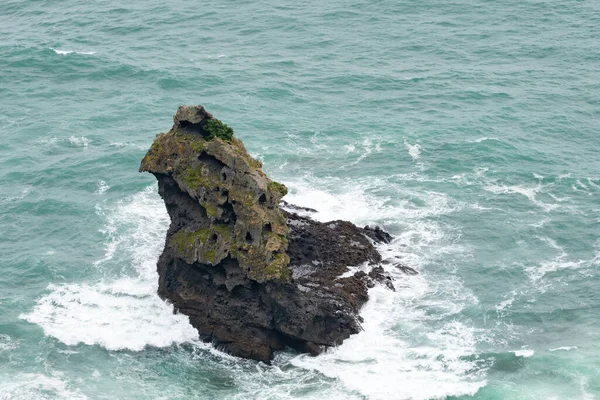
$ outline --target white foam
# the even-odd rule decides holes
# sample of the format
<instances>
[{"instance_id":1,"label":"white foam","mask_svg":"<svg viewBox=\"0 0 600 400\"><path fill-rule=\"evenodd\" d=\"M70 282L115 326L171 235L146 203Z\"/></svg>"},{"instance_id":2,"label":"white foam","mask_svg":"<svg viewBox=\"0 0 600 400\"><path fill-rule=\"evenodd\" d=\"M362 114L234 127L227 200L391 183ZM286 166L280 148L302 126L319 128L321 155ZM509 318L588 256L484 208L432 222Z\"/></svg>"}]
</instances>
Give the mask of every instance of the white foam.
<instances>
[{"instance_id":1,"label":"white foam","mask_svg":"<svg viewBox=\"0 0 600 400\"><path fill-rule=\"evenodd\" d=\"M497 305L496 305L495 309L498 311L501 311L509 307L514 303L515 299L513 296L512 298L511 298L504 300Z\"/></svg>"},{"instance_id":2,"label":"white foam","mask_svg":"<svg viewBox=\"0 0 600 400\"><path fill-rule=\"evenodd\" d=\"M141 150L147 150L147 147L141 145L136 143L126 142L111 142L109 145L113 147L119 148L128 147L126 146L133 147L134 147Z\"/></svg>"},{"instance_id":3,"label":"white foam","mask_svg":"<svg viewBox=\"0 0 600 400\"><path fill-rule=\"evenodd\" d=\"M351 163L351 165L355 165L357 164L367 157L372 153L372 143L371 139L368 138L363 140L362 146L364 151L358 158L358 159Z\"/></svg>"},{"instance_id":4,"label":"white foam","mask_svg":"<svg viewBox=\"0 0 600 400\"><path fill-rule=\"evenodd\" d=\"M49 376L42 374L20 374L16 376L1 379L0 388L0 400L29 400L52 399L87 400L87 396L76 390L70 388L69 385L62 380L57 376Z\"/></svg>"},{"instance_id":5,"label":"white foam","mask_svg":"<svg viewBox=\"0 0 600 400\"><path fill-rule=\"evenodd\" d=\"M76 53L74 54L85 55L92 55L96 53L97 52L91 51L79 51L65 50L61 50L50 47L50 49L54 51L56 54L61 55L66 55Z\"/></svg>"},{"instance_id":6,"label":"white foam","mask_svg":"<svg viewBox=\"0 0 600 400\"><path fill-rule=\"evenodd\" d=\"M32 311L19 317L42 327L46 335L54 337L68 345L83 343L89 345L99 345L111 350L125 349L139 351L148 346L164 347L177 343L195 341L198 337L197 331L189 324L189 317L173 313L173 307L160 299L156 294L157 285L156 262L163 245L163 240L169 219L162 202L156 193L156 188L152 186L111 210L106 211L108 221L102 231L108 238L105 257L93 264L107 277L95 283L52 284L48 286L49 294L39 299Z\"/></svg>"},{"instance_id":7,"label":"white foam","mask_svg":"<svg viewBox=\"0 0 600 400\"><path fill-rule=\"evenodd\" d=\"M304 356L294 357L292 372L277 372L276 368L267 368L272 379L286 373L319 378L320 374L337 379L324 390L329 398L411 399L416 400L475 394L486 383L484 373L469 357L476 352L477 330L456 317L465 306L477 303L477 298L454 276L429 276L426 270L415 276L407 276L390 266L389 272L396 277L397 293L377 286L370 291L371 298L362 311L364 331L346 340L343 345L315 358ZM99 345L111 350L119 349L140 350L147 346L167 346L173 343L194 342L198 335L182 315L172 315L172 308L156 296L156 259L162 248L169 217L153 186L112 208L96 207L97 214L108 218L102 231L107 237L104 257L93 264L104 277L96 282L73 283L48 286L49 294L39 300L33 310L21 318L40 325L46 333L69 345L80 343ZM394 258L416 269L449 253L464 251L434 217L461 209L464 205L443 194L429 191L414 193L406 201L370 195L369 190L386 184L370 178L355 185L332 181L332 186L343 190L334 194L326 189L311 187L310 181L289 182L290 194L286 199L292 203L319 209L315 216L319 220L347 219L359 224L371 223L375 220L401 222L405 227L392 244L379 248L384 259ZM294 398L286 390L289 386L252 385L254 393L276 392L272 398ZM228 357L208 346L212 353Z\"/></svg>"},{"instance_id":8,"label":"white foam","mask_svg":"<svg viewBox=\"0 0 600 400\"><path fill-rule=\"evenodd\" d=\"M398 204L391 204L387 199L369 194L368 189L384 186L385 182L372 179L365 181L342 181L330 180L331 186L341 190L336 193L313 186L310 178L296 181L290 180L286 182L290 192L285 198L287 202L303 207L312 208L318 211L310 216L317 220L325 222L337 219L348 220L360 225L373 223L374 217L378 220L410 221L411 223L420 223L426 218L454 212L466 207L466 204L451 199L445 194L432 191L411 192L411 197L419 199L419 204L415 204L409 199L396 200ZM421 226L420 232L427 236L431 234L431 230L436 226L435 222L427 221L426 225Z\"/></svg>"},{"instance_id":9,"label":"white foam","mask_svg":"<svg viewBox=\"0 0 600 400\"><path fill-rule=\"evenodd\" d=\"M548 274L561 270L570 269L578 269L587 263L585 260L570 261L566 260L567 254L562 254L551 260L542 262L539 266L531 266L524 269L528 274L530 279L533 281L538 281Z\"/></svg>"},{"instance_id":10,"label":"white foam","mask_svg":"<svg viewBox=\"0 0 600 400\"><path fill-rule=\"evenodd\" d=\"M369 399L429 399L449 396L472 395L487 383L482 372L477 370L477 366L465 357L476 353L477 331L454 317L468 304L477 304L477 298L455 277L431 277L420 267L445 253L465 251L448 238L444 228L431 217L453 212L466 206L449 198L445 194L428 191L411 194L423 200L416 205L410 201L395 200L395 204L384 198L370 195L367 191L386 184L371 179L353 184L342 182L329 182L336 188L343 188L341 192L333 193L313 186L305 180L298 182L286 182L291 191L286 200L294 204L318 209L313 218L323 221L345 219L361 225L373 222L373 217L380 221L401 221L404 227L391 244L378 247L384 259L397 260L421 271L420 275L406 276L390 265L385 268L396 277L397 293L378 286L370 291L370 300L361 311L363 332L352 336L341 345L316 358L302 355L293 359L292 364L310 371L316 371L340 382L350 392Z\"/></svg>"},{"instance_id":11,"label":"white foam","mask_svg":"<svg viewBox=\"0 0 600 400\"><path fill-rule=\"evenodd\" d=\"M414 161L418 160L420 158L421 150L421 146L418 144L411 145L405 138L404 142L409 154L413 160Z\"/></svg>"},{"instance_id":12,"label":"white foam","mask_svg":"<svg viewBox=\"0 0 600 400\"><path fill-rule=\"evenodd\" d=\"M8 351L13 350L18 347L18 342L9 335L5 334L0 334L0 351Z\"/></svg>"},{"instance_id":13,"label":"white foam","mask_svg":"<svg viewBox=\"0 0 600 400\"><path fill-rule=\"evenodd\" d=\"M36 143L47 145L51 146L54 145L58 142L58 137L45 137L37 140Z\"/></svg>"},{"instance_id":14,"label":"white foam","mask_svg":"<svg viewBox=\"0 0 600 400\"><path fill-rule=\"evenodd\" d=\"M579 376L579 386L583 400L596 400L597 398L595 394L588 392L589 388L589 378L585 376Z\"/></svg>"},{"instance_id":15,"label":"white foam","mask_svg":"<svg viewBox=\"0 0 600 400\"><path fill-rule=\"evenodd\" d=\"M68 140L72 145L86 149L89 147L90 141L89 139L83 136L79 137L72 136L68 138Z\"/></svg>"},{"instance_id":16,"label":"white foam","mask_svg":"<svg viewBox=\"0 0 600 400\"><path fill-rule=\"evenodd\" d=\"M523 349L519 350L512 351L515 355L515 356L519 357L528 358L534 355L535 351L530 349Z\"/></svg>"},{"instance_id":17,"label":"white foam","mask_svg":"<svg viewBox=\"0 0 600 400\"><path fill-rule=\"evenodd\" d=\"M163 347L197 339L197 332L189 326L189 319L182 315L173 315L173 308L152 294L148 294L148 287L135 280L120 280L114 283L90 285L85 284L51 285L47 288L52 292L38 301L32 312L24 317L27 321L40 325L46 335L55 337L65 344L73 346L82 343L89 345L99 345L109 350L126 350L141 351L147 346Z\"/></svg>"},{"instance_id":18,"label":"white foam","mask_svg":"<svg viewBox=\"0 0 600 400\"><path fill-rule=\"evenodd\" d=\"M347 278L352 276L356 273L360 271L362 271L366 273L370 273L371 267L367 261L359 266L354 266L348 267L348 271L347 271L338 277L338 279Z\"/></svg>"},{"instance_id":19,"label":"white foam","mask_svg":"<svg viewBox=\"0 0 600 400\"><path fill-rule=\"evenodd\" d=\"M525 270L532 281L538 281L548 274L561 270L568 269L578 269L590 263L593 263L593 260L589 261L583 260L568 260L569 255L563 247L559 245L552 238L535 236L540 240L559 253L553 259L541 262L539 265L532 265L525 268Z\"/></svg>"},{"instance_id":20,"label":"white foam","mask_svg":"<svg viewBox=\"0 0 600 400\"><path fill-rule=\"evenodd\" d=\"M463 356L473 354L475 342L472 328L458 322L445 323L438 329L428 331L423 324L427 318L415 303L419 303L419 297L428 292L427 283L419 277L414 277L415 287L404 287L397 294L378 286L370 291L370 300L362 309L364 331L347 339L342 345L316 358L300 355L292 361L293 365L310 370L315 370L329 377L339 380L348 390L357 392L370 399L405 399L422 400L449 396L472 395L487 383L479 376L467 378L467 374L474 369L473 363L463 360ZM411 337L421 336L427 343L423 345L412 345L394 326L400 319L403 326L401 331L410 331Z\"/></svg>"},{"instance_id":21,"label":"white foam","mask_svg":"<svg viewBox=\"0 0 600 400\"><path fill-rule=\"evenodd\" d=\"M354 145L344 145L344 147L346 154L354 152L356 148L355 147Z\"/></svg>"},{"instance_id":22,"label":"white foam","mask_svg":"<svg viewBox=\"0 0 600 400\"><path fill-rule=\"evenodd\" d=\"M97 189L96 193L99 194L104 194L108 189L109 191L110 187L104 180L100 180L97 184Z\"/></svg>"}]
</instances>

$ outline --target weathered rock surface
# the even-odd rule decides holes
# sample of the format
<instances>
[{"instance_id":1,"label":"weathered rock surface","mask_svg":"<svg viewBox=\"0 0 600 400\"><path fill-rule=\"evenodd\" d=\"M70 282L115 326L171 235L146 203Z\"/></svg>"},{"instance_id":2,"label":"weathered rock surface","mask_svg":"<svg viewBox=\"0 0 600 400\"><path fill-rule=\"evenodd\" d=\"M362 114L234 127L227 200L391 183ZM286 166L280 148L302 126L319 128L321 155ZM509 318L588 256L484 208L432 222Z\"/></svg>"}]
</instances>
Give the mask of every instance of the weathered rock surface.
<instances>
[{"instance_id":1,"label":"weathered rock surface","mask_svg":"<svg viewBox=\"0 0 600 400\"><path fill-rule=\"evenodd\" d=\"M261 163L248 155L241 141L233 137L231 129L214 118L200 106L179 107L174 118L175 124L168 133L158 135L142 162L139 170L154 173L171 219L164 250L158 261L159 296L172 302L177 310L187 315L203 340L211 341L233 355L269 362L274 352L287 346L316 355L326 347L337 345L360 330L359 309L368 299L367 290L377 281L393 289L392 279L379 265L381 257L371 242L388 242L392 238L379 228L360 228L346 221L316 222L308 216L313 210L279 203L287 191L284 185L271 181L261 170ZM357 267L354 273L349 267Z\"/></svg>"}]
</instances>

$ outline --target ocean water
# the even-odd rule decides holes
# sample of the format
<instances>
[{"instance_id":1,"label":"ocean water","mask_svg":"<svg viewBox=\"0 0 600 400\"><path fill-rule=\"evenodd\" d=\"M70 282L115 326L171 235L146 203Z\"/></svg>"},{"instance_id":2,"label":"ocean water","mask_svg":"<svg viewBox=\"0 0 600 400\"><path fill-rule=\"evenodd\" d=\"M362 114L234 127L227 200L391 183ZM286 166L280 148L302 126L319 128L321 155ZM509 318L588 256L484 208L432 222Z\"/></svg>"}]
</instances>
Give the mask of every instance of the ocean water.
<instances>
[{"instance_id":1,"label":"ocean water","mask_svg":"<svg viewBox=\"0 0 600 400\"><path fill-rule=\"evenodd\" d=\"M0 399L600 399L600 1L590 0L320 1L144 1L2 0L0 12ZM375 287L363 311L364 331L317 358L281 351L271 365L236 359L200 342L189 322L156 296L156 264L169 220L151 175L137 173L139 162L157 133L168 130L177 105L201 104L234 128L251 153L264 162L266 172L291 188L287 201L318 209L318 220L345 219L361 224L380 224L396 238L380 252L421 272L409 277L391 268L398 292Z\"/></svg>"}]
</instances>

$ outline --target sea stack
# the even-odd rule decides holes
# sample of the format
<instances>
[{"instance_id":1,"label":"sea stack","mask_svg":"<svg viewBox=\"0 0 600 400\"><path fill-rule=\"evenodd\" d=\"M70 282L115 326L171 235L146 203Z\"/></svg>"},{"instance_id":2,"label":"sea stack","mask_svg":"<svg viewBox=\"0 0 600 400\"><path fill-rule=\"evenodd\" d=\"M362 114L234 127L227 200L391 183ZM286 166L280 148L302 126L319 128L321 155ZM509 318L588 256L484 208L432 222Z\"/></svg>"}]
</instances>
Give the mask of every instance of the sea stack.
<instances>
[{"instance_id":1,"label":"sea stack","mask_svg":"<svg viewBox=\"0 0 600 400\"><path fill-rule=\"evenodd\" d=\"M140 171L150 172L158 179L158 189L171 219L164 250L158 261L159 295L173 304L177 311L189 316L191 324L197 329L201 338L236 356L269 362L274 351L289 347L316 355L329 346L335 346L361 329L359 311L368 298L367 289L379 280L393 290L391 280L379 265L382 259L372 243L390 240L380 229L360 228L347 221L317 222L309 217L311 210L292 206L280 200L287 192L285 185L270 180L262 170L261 162L251 157L240 140L233 136L233 130L210 114L201 106L180 106L174 117L174 124L169 132L159 134L141 162ZM349 267L362 267L352 274Z\"/></svg>"}]
</instances>

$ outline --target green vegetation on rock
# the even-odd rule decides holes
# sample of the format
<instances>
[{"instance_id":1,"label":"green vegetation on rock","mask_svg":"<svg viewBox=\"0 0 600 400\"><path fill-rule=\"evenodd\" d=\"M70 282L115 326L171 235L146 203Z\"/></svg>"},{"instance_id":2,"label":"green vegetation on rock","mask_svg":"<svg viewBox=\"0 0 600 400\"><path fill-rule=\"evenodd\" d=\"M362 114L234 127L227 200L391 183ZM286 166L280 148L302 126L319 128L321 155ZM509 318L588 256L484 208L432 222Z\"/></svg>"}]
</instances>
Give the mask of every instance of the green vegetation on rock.
<instances>
[{"instance_id":1,"label":"green vegetation on rock","mask_svg":"<svg viewBox=\"0 0 600 400\"><path fill-rule=\"evenodd\" d=\"M269 183L269 189L272 191L281 195L281 197L285 196L288 192L288 190L286 186L285 185L275 181L273 181Z\"/></svg>"},{"instance_id":2,"label":"green vegetation on rock","mask_svg":"<svg viewBox=\"0 0 600 400\"><path fill-rule=\"evenodd\" d=\"M204 127L204 131L206 135L207 140L211 140L216 137L217 137L229 143L233 137L234 132L232 128L227 125L219 120L214 118L211 119L208 119Z\"/></svg>"},{"instance_id":3,"label":"green vegetation on rock","mask_svg":"<svg viewBox=\"0 0 600 400\"><path fill-rule=\"evenodd\" d=\"M201 206L205 208L208 217L213 217L213 218L217 216L218 212L217 206L211 203L207 202L200 202Z\"/></svg>"},{"instance_id":4,"label":"green vegetation on rock","mask_svg":"<svg viewBox=\"0 0 600 400\"><path fill-rule=\"evenodd\" d=\"M193 250L197 242L204 243L206 242L208 238L210 233L210 229L199 229L199 230L191 232L183 230L176 232L171 238L169 244L170 247L176 249L181 255L186 254L189 250Z\"/></svg>"},{"instance_id":5,"label":"green vegetation on rock","mask_svg":"<svg viewBox=\"0 0 600 400\"><path fill-rule=\"evenodd\" d=\"M224 239L222 240L228 241L232 236L232 227L222 224L214 224L210 227Z\"/></svg>"},{"instance_id":6,"label":"green vegetation on rock","mask_svg":"<svg viewBox=\"0 0 600 400\"><path fill-rule=\"evenodd\" d=\"M275 254L272 263L268 264L264 272L267 279L284 279L287 275L286 268L290 261L289 255L282 253Z\"/></svg>"},{"instance_id":7,"label":"green vegetation on rock","mask_svg":"<svg viewBox=\"0 0 600 400\"><path fill-rule=\"evenodd\" d=\"M188 167L182 173L178 174L178 178L182 180L186 187L191 189L203 185L204 181L205 181L201 174L198 168Z\"/></svg>"}]
</instances>

